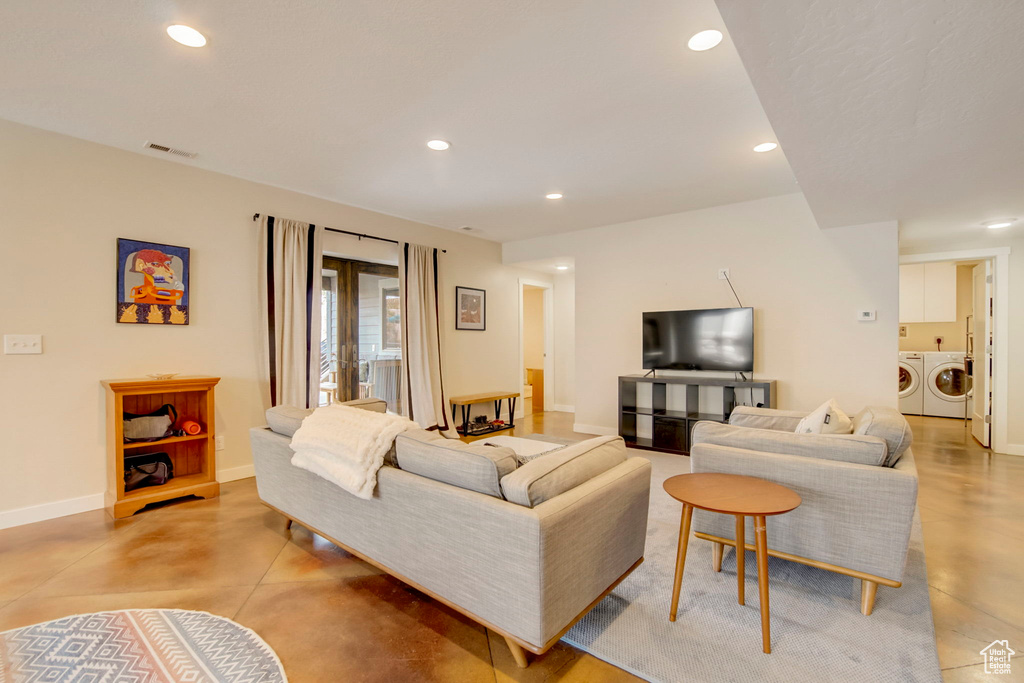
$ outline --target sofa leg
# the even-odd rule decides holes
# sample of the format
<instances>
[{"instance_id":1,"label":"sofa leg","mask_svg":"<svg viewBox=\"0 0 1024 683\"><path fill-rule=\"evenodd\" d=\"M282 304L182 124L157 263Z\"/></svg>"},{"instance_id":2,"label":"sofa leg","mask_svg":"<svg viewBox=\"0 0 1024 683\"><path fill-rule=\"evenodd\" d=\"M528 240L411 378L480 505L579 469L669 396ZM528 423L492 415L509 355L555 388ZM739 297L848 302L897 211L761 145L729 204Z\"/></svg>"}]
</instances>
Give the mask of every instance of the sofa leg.
<instances>
[{"instance_id":1,"label":"sofa leg","mask_svg":"<svg viewBox=\"0 0 1024 683\"><path fill-rule=\"evenodd\" d=\"M716 542L717 543L713 543L713 568L715 572L721 572L722 560L723 559L724 545Z\"/></svg>"},{"instance_id":2,"label":"sofa leg","mask_svg":"<svg viewBox=\"0 0 1024 683\"><path fill-rule=\"evenodd\" d=\"M872 613L876 597L878 587L878 583L864 579L866 580L862 580L861 601L861 613L869 617Z\"/></svg>"},{"instance_id":3,"label":"sofa leg","mask_svg":"<svg viewBox=\"0 0 1024 683\"><path fill-rule=\"evenodd\" d=\"M527 668L529 664L526 653L520 645L510 638L506 636L505 639L516 663L519 668Z\"/></svg>"}]
</instances>

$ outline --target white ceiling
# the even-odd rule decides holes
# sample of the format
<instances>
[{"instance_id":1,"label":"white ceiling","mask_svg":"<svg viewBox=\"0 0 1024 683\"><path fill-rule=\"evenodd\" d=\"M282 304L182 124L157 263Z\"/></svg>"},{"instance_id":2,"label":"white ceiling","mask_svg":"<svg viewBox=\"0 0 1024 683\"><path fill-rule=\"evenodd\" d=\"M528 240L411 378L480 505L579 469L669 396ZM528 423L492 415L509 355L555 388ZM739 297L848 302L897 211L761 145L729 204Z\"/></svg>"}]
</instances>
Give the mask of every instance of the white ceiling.
<instances>
[{"instance_id":1,"label":"white ceiling","mask_svg":"<svg viewBox=\"0 0 1024 683\"><path fill-rule=\"evenodd\" d=\"M571 256L561 256L525 261L516 261L514 265L531 270L539 271L555 275L560 274L571 274L575 272L575 258Z\"/></svg>"},{"instance_id":2,"label":"white ceiling","mask_svg":"<svg viewBox=\"0 0 1024 683\"><path fill-rule=\"evenodd\" d=\"M483 237L504 241L793 192L795 182L781 151L755 155L750 147L775 137L731 41L701 54L686 49L686 40L699 29L724 28L713 0L586 1L498 0L250 0L246 2L56 0L0 3L0 73L0 117L134 151L147 140L200 153L189 164L448 228L474 226ZM172 42L163 32L169 23L191 24L209 37L207 48L189 49ZM423 144L432 137L452 141L450 152L431 152ZM559 203L543 199L552 190L566 194Z\"/></svg>"},{"instance_id":3,"label":"white ceiling","mask_svg":"<svg viewBox=\"0 0 1024 683\"><path fill-rule=\"evenodd\" d=\"M716 1L813 213L823 228L897 218L903 247L969 238L986 239L996 232L979 227L981 222L1007 217L1022 219L1008 230L1024 235L1024 8L1021 0L788 0L784 2Z\"/></svg>"}]
</instances>

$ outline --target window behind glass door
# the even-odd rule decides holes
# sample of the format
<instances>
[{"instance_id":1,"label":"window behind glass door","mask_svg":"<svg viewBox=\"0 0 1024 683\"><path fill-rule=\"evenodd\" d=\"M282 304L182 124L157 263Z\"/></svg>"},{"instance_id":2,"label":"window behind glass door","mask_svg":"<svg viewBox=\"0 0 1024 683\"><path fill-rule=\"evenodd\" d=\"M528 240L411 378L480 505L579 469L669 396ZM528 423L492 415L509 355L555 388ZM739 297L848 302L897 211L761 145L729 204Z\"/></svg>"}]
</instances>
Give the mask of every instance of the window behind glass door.
<instances>
[{"instance_id":1,"label":"window behind glass door","mask_svg":"<svg viewBox=\"0 0 1024 683\"><path fill-rule=\"evenodd\" d=\"M390 411L401 412L399 382L401 363L401 313L398 282L398 269L394 266L329 257L325 257L323 269L321 356L321 406L333 400L346 401L358 398L378 397L386 401Z\"/></svg>"}]
</instances>

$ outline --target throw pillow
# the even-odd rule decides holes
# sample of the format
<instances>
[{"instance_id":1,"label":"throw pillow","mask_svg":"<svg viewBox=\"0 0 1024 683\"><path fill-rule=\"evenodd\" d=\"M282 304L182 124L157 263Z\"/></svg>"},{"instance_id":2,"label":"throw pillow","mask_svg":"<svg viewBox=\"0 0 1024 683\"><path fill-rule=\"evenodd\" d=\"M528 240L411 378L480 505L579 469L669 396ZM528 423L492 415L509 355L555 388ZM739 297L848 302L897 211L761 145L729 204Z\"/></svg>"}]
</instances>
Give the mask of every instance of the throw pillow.
<instances>
[{"instance_id":1,"label":"throw pillow","mask_svg":"<svg viewBox=\"0 0 1024 683\"><path fill-rule=\"evenodd\" d=\"M794 433L803 434L813 433L820 434L852 434L853 426L851 419L839 408L834 399L830 399L800 421Z\"/></svg>"}]
</instances>

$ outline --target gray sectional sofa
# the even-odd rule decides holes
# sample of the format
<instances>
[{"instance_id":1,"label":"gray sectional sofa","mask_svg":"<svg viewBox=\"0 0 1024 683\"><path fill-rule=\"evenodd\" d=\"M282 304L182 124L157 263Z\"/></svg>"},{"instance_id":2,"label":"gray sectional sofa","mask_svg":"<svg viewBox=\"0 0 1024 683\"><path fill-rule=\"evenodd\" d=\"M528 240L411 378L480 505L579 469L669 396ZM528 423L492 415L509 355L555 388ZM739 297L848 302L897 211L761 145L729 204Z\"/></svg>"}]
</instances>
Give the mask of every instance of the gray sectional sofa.
<instances>
[{"instance_id":1,"label":"gray sectional sofa","mask_svg":"<svg viewBox=\"0 0 1024 683\"><path fill-rule=\"evenodd\" d=\"M601 437L568 446L518 467L514 452L507 448L467 444L424 431L400 434L386 464L379 470L374 498L366 501L291 463L290 439L307 411L277 407L268 411L268 427L250 430L258 492L264 504L505 637L520 667L528 664L524 650L542 654L643 560L652 467L644 458L628 458L621 437ZM356 401L361 408L384 411L383 401Z\"/></svg>"},{"instance_id":2,"label":"gray sectional sofa","mask_svg":"<svg viewBox=\"0 0 1024 683\"><path fill-rule=\"evenodd\" d=\"M916 506L918 479L910 447L912 435L907 421L895 408L867 407L853 417L854 433L846 435L795 434L794 430L805 413L737 406L726 425L702 421L694 427L691 443L691 471L742 474L780 483L799 493L803 503L794 511L768 519L769 554L826 569L862 580L861 610L866 616L872 612L878 585L897 587L901 585ZM720 558L723 544L735 547L735 523L730 516L696 511L692 520L696 536L718 544L715 555ZM754 538L752 528L747 528L746 539Z\"/></svg>"}]
</instances>

